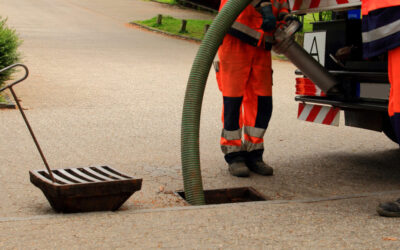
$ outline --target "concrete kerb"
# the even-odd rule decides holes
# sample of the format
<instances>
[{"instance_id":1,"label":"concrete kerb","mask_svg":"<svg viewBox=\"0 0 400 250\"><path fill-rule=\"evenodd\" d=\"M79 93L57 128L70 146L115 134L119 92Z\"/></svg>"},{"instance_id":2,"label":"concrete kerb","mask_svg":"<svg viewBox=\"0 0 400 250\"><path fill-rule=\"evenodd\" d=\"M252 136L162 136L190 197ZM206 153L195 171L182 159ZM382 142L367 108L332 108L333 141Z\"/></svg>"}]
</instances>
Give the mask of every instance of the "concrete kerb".
<instances>
[{"instance_id":1,"label":"concrete kerb","mask_svg":"<svg viewBox=\"0 0 400 250\"><path fill-rule=\"evenodd\" d=\"M192 38L181 35L179 35L164 31L149 27L135 22L130 22L129 25L134 26L145 29L150 31L160 33L169 36L174 37L180 39L191 41L198 43L200 43L203 41L200 39L196 38Z\"/></svg>"},{"instance_id":2,"label":"concrete kerb","mask_svg":"<svg viewBox=\"0 0 400 250\"><path fill-rule=\"evenodd\" d=\"M215 209L223 207L228 208L235 206L244 206L253 205L260 206L264 205L289 204L299 204L314 203L332 201L346 200L351 199L357 199L380 196L387 195L393 195L395 194L400 195L400 190L393 190L389 191L377 192L370 193L366 193L350 195L337 196L329 197L321 197L304 199L294 200L278 200L260 201L241 203L233 203L213 205L197 206L169 207L171 208L142 209L126 211L119 211L114 212L106 211L100 212L82 213L60 214L55 214L43 215L24 217L0 217L0 223L12 222L29 221L48 219L66 218L88 216L92 216L100 214L114 215L127 214L142 214L160 212L179 211L198 210L211 209Z\"/></svg>"}]
</instances>

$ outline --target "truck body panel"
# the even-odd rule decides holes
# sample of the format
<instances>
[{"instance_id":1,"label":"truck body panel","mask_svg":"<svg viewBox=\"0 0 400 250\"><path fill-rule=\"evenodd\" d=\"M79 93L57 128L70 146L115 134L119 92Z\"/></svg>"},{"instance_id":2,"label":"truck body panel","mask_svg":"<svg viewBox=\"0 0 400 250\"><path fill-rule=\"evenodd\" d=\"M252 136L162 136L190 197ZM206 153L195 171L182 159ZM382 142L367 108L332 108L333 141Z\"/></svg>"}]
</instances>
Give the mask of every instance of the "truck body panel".
<instances>
[{"instance_id":1,"label":"truck body panel","mask_svg":"<svg viewBox=\"0 0 400 250\"><path fill-rule=\"evenodd\" d=\"M300 14L320 12L325 11L332 10L337 11L341 11L349 9L356 8L361 6L361 0L289 0L291 9L294 15L295 14Z\"/></svg>"}]
</instances>

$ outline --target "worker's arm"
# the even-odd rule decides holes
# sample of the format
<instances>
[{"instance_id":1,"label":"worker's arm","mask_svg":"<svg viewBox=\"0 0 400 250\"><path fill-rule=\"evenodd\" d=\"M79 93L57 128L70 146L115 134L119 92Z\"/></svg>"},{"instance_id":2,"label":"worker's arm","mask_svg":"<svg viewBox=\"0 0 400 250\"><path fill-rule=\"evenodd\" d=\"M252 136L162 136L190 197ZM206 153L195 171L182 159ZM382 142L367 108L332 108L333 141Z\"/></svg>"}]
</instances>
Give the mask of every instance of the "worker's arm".
<instances>
[{"instance_id":1,"label":"worker's arm","mask_svg":"<svg viewBox=\"0 0 400 250\"><path fill-rule=\"evenodd\" d=\"M283 23L287 21L288 20L286 20L288 16L292 16L290 14L290 8L289 4L287 0L275 0L276 4L275 5L277 9L277 16L278 22Z\"/></svg>"},{"instance_id":2,"label":"worker's arm","mask_svg":"<svg viewBox=\"0 0 400 250\"><path fill-rule=\"evenodd\" d=\"M261 25L266 28L271 30L275 29L276 25L276 18L273 13L271 9L271 5L270 0L260 0L258 1L252 1L251 5L242 11L228 32L228 34L235 37L244 42L256 47L263 43L260 39L264 39ZM264 9L264 14L261 14L259 11L262 3L269 3L268 7ZM221 10L225 4L229 0L221 0L221 4L220 9ZM261 20L262 15L265 17ZM266 10L269 8L270 11ZM253 17L257 16L257 18ZM262 22L260 21L265 20Z\"/></svg>"},{"instance_id":3,"label":"worker's arm","mask_svg":"<svg viewBox=\"0 0 400 250\"><path fill-rule=\"evenodd\" d=\"M265 31L272 31L276 28L276 24L277 20L273 12L272 5L273 4L269 1L265 1L260 4L260 8L259 11L263 18L263 20L261 28Z\"/></svg>"}]
</instances>

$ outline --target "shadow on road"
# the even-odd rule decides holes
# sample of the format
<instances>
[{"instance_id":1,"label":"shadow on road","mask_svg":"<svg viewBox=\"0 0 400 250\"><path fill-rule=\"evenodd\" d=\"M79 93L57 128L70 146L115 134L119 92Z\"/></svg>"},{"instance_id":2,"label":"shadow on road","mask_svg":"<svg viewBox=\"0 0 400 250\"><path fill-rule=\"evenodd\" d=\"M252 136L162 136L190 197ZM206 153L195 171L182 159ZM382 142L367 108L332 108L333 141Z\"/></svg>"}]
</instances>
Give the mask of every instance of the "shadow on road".
<instances>
[{"instance_id":1,"label":"shadow on road","mask_svg":"<svg viewBox=\"0 0 400 250\"><path fill-rule=\"evenodd\" d=\"M352 182L368 182L372 185L390 184L396 185L396 188L400 188L400 149L395 149L391 150L386 150L371 152L353 153L355 152L347 153L339 153L337 152L325 155L327 161L333 161L337 162L336 167L324 169L332 174L335 175L334 171L342 180L345 179Z\"/></svg>"}]
</instances>

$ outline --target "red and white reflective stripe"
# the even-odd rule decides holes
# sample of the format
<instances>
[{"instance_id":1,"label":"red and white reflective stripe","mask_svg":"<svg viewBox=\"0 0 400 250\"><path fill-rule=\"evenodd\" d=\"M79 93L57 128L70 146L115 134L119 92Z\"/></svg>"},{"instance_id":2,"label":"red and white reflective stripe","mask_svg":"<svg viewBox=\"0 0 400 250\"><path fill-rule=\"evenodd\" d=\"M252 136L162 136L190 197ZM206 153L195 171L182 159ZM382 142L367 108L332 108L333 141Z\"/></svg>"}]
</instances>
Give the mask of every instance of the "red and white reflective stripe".
<instances>
[{"instance_id":1,"label":"red and white reflective stripe","mask_svg":"<svg viewBox=\"0 0 400 250\"><path fill-rule=\"evenodd\" d=\"M296 93L297 95L310 96L326 96L326 94L309 79L307 78L296 78Z\"/></svg>"},{"instance_id":2,"label":"red and white reflective stripe","mask_svg":"<svg viewBox=\"0 0 400 250\"><path fill-rule=\"evenodd\" d=\"M361 0L292 0L290 1L292 10L294 11L302 9L302 10L306 9L322 7L331 7L336 6L342 4L347 4L357 2L361 2Z\"/></svg>"},{"instance_id":3,"label":"red and white reflective stripe","mask_svg":"<svg viewBox=\"0 0 400 250\"><path fill-rule=\"evenodd\" d=\"M340 114L340 109L338 108L327 106L316 105L310 104L299 103L298 118L300 120L312 122L322 124L328 125L339 126Z\"/></svg>"}]
</instances>

